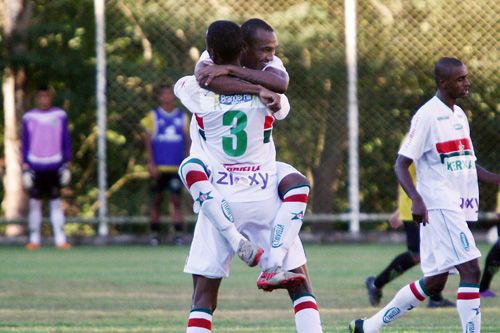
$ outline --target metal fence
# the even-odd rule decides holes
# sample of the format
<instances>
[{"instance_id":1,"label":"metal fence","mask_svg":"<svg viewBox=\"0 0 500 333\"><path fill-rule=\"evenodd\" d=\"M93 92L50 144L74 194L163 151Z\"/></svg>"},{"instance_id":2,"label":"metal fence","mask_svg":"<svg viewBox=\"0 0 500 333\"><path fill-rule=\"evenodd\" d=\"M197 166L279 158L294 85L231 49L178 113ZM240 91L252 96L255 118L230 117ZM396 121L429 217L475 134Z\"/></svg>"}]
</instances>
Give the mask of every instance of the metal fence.
<instances>
[{"instance_id":1,"label":"metal fence","mask_svg":"<svg viewBox=\"0 0 500 333\"><path fill-rule=\"evenodd\" d=\"M473 139L479 162L487 168L498 172L498 145L500 141L498 53L500 1L492 0L322 0L263 0L247 1L225 0L106 0L105 7L106 98L107 102L106 154L107 214L112 220L143 220L149 213L149 183L140 120L155 104L152 88L159 83L173 83L183 75L191 74L199 55L204 49L204 35L207 26L216 19L228 19L240 23L252 17L262 18L274 27L280 43L278 55L283 61L291 77L288 94L293 111L286 120L277 124L273 133L278 151L278 159L291 164L308 176L313 185L307 220L352 220L353 201L349 196L350 175L348 114L345 3L356 4L356 21L357 65L357 104L359 124L357 159L359 163L359 192L359 208L361 220L382 219L395 208L397 183L392 168L400 142L408 128L410 117L436 91L431 72L434 64L440 56L454 56L462 59L468 66L473 86L469 97L460 102L470 119ZM76 143L74 164L76 177L72 191L66 194L70 216L95 217L99 204L95 167L95 145L97 121L80 115L72 133ZM483 186L481 190L483 212L493 211L496 188ZM34 10L40 23L54 16L44 16L44 8L50 6L42 1ZM51 32L55 37L45 38L35 36L33 40L58 40L58 35ZM89 109L95 109L95 100L88 100ZM86 7L90 7L90 0L80 0ZM77 6L68 1L64 8ZM186 197L186 209L190 204Z\"/></svg>"},{"instance_id":2,"label":"metal fence","mask_svg":"<svg viewBox=\"0 0 500 333\"><path fill-rule=\"evenodd\" d=\"M292 164L305 173L314 184L309 209L313 216L331 219L331 214L349 213L348 185L348 150L344 2L339 0L282 1L143 1L111 0L106 2L106 29L108 121L108 128L114 140L109 140L108 152L113 158L124 162L108 166L110 215L146 215L148 208L144 149L140 137L140 120L155 104L152 92L153 86L160 82L173 82L181 76L192 73L195 62L204 48L204 31L212 20L224 18L240 23L251 17L261 17L274 27L280 42L279 57L283 60L291 78L288 94L292 105L292 114L287 120L277 125L274 136L278 149L278 159ZM433 64L440 56L451 55L461 58L468 65L473 84L471 96L461 103L470 118L473 138L480 163L493 170L497 167L500 130L498 100L498 78L499 2L494 0L464 1L422 1L372 0L357 2L357 34L359 133L359 178L360 212L372 214L388 213L395 208L396 181L392 168L401 139L407 130L410 117L435 91L432 73ZM483 187L483 211L493 211L495 188Z\"/></svg>"}]
</instances>

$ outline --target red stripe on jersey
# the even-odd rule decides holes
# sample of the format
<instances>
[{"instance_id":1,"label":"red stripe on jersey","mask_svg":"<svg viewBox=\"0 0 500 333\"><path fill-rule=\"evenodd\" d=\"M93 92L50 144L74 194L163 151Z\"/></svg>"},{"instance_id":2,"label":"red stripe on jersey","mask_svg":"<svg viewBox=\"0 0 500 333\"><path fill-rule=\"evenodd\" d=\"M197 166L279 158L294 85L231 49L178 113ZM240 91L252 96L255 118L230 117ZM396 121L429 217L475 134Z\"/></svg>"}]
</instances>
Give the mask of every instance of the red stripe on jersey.
<instances>
[{"instance_id":1,"label":"red stripe on jersey","mask_svg":"<svg viewBox=\"0 0 500 333\"><path fill-rule=\"evenodd\" d=\"M457 295L457 300L466 300L479 299L480 297L480 293L478 292L458 292Z\"/></svg>"},{"instance_id":2,"label":"red stripe on jersey","mask_svg":"<svg viewBox=\"0 0 500 333\"><path fill-rule=\"evenodd\" d=\"M419 293L419 292L413 281L410 285L409 285L412 292L416 298L420 301L424 301L425 299L425 297Z\"/></svg>"},{"instance_id":3,"label":"red stripe on jersey","mask_svg":"<svg viewBox=\"0 0 500 333\"><path fill-rule=\"evenodd\" d=\"M440 153L448 153L457 151L468 150L472 150L472 146L470 140L467 138L463 138L455 140L454 140L438 143L436 144L436 148L439 154Z\"/></svg>"},{"instance_id":4,"label":"red stripe on jersey","mask_svg":"<svg viewBox=\"0 0 500 333\"><path fill-rule=\"evenodd\" d=\"M297 313L302 310L307 309L313 309L317 311L318 311L318 307L316 303L312 301L308 301L297 304L294 308L294 312Z\"/></svg>"},{"instance_id":5,"label":"red stripe on jersey","mask_svg":"<svg viewBox=\"0 0 500 333\"><path fill-rule=\"evenodd\" d=\"M307 203L308 199L308 195L306 194L295 194L297 195L292 195L284 198L283 201L284 202L300 202Z\"/></svg>"},{"instance_id":6,"label":"red stripe on jersey","mask_svg":"<svg viewBox=\"0 0 500 333\"><path fill-rule=\"evenodd\" d=\"M195 183L199 181L203 181L208 180L208 178L206 174L204 172L200 171L189 171L186 176L186 183L188 187L188 189Z\"/></svg>"},{"instance_id":7,"label":"red stripe on jersey","mask_svg":"<svg viewBox=\"0 0 500 333\"><path fill-rule=\"evenodd\" d=\"M211 331L212 325L211 321L206 319L200 318L189 318L187 326L190 327L195 327L204 328Z\"/></svg>"},{"instance_id":8,"label":"red stripe on jersey","mask_svg":"<svg viewBox=\"0 0 500 333\"><path fill-rule=\"evenodd\" d=\"M195 114L195 118L199 127L202 129L204 129L203 118L198 116L198 115Z\"/></svg>"},{"instance_id":9,"label":"red stripe on jersey","mask_svg":"<svg viewBox=\"0 0 500 333\"><path fill-rule=\"evenodd\" d=\"M269 129L273 127L274 120L275 120L273 116L265 116L264 130L265 129Z\"/></svg>"}]
</instances>

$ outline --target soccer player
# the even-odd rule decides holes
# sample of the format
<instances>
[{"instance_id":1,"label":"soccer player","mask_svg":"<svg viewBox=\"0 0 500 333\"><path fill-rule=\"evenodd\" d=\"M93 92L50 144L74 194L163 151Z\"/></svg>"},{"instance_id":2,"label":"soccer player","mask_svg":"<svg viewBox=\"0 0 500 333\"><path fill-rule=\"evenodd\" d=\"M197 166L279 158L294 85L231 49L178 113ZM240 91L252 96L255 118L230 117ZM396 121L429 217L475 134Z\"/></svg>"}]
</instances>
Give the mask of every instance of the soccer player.
<instances>
[{"instance_id":1,"label":"soccer player","mask_svg":"<svg viewBox=\"0 0 500 333\"><path fill-rule=\"evenodd\" d=\"M404 286L384 308L368 319L358 319L351 322L349 326L351 332L379 332L382 327L389 324L417 306L427 297L440 293L445 286L449 273L457 271L460 275L460 283L457 293L457 308L462 326L463 332L479 332L481 327L480 295L479 290L480 269L478 261L480 254L466 222L477 220L479 198L478 179L487 183L500 184L500 175L488 171L477 164L471 140L467 117L461 108L455 104L457 99L467 96L470 85L467 68L461 61L455 58L445 57L438 60L434 69L434 75L437 86L437 94L421 107L413 117L409 133L400 150L395 165L396 174L401 185L412 201L412 213L414 221L422 224L420 228L421 243L420 250L423 278ZM412 163L416 163L417 183L415 187L408 169Z\"/></svg>"},{"instance_id":2,"label":"soccer player","mask_svg":"<svg viewBox=\"0 0 500 333\"><path fill-rule=\"evenodd\" d=\"M69 184L71 176L69 166L71 155L71 140L68 125L67 115L65 111L52 105L53 93L47 86L43 86L38 89L35 97L37 107L26 112L23 117L22 122L23 183L29 194L29 213L28 217L29 231L29 242L25 245L28 250L40 249L41 245L42 199L49 198L50 218L54 233L55 246L60 249L68 249L72 247L67 241L63 228L65 220L64 213L61 207L60 192L61 187Z\"/></svg>"},{"instance_id":3,"label":"soccer player","mask_svg":"<svg viewBox=\"0 0 500 333\"><path fill-rule=\"evenodd\" d=\"M161 207L163 200L163 190L169 190L170 209L169 209L174 230L174 243L180 246L183 242L182 234L183 230L181 204L181 190L183 186L177 172L180 164L185 157L190 144L189 133L189 122L186 114L176 107L176 99L171 86L164 84L157 87L155 92L160 105L150 111L141 122L146 131L144 138L148 159L148 169L152 179L152 204L150 216L151 244L157 246L160 242L160 225Z\"/></svg>"},{"instance_id":4,"label":"soccer player","mask_svg":"<svg viewBox=\"0 0 500 333\"><path fill-rule=\"evenodd\" d=\"M279 43L272 27L261 19L253 18L243 23L241 27L245 44L241 59L242 66L228 65L215 65L205 50L196 66L195 74L201 85L212 91L225 94L242 93L250 93L239 80L243 80L257 84L278 93L283 93L288 89L289 76L281 60L274 55ZM282 263L291 245L297 238L302 225L302 218L306 211L310 185L308 179L292 166L282 162L277 162L277 169L279 186L278 191L282 204L273 223L273 245L269 250L267 265L257 280L258 288L268 291L278 288L283 288L292 281L284 281L285 277L282 272ZM196 124L193 118L191 126L191 133L197 133Z\"/></svg>"},{"instance_id":5,"label":"soccer player","mask_svg":"<svg viewBox=\"0 0 500 333\"><path fill-rule=\"evenodd\" d=\"M419 225L412 221L411 208L411 200L400 186L398 186L398 209L390 216L389 220L390 226L396 229L403 225L406 233L406 239L407 251L397 255L383 271L377 276L370 276L366 278L365 283L368 293L370 305L375 306L379 305L382 295L382 290L385 285L399 276L409 269L420 263L420 246ZM443 298L442 293L430 296L428 304L428 308L447 307L452 307L456 305L452 302ZM415 183L416 171L413 163L408 169L413 180Z\"/></svg>"},{"instance_id":6,"label":"soccer player","mask_svg":"<svg viewBox=\"0 0 500 333\"><path fill-rule=\"evenodd\" d=\"M190 251L184 271L193 275L194 288L187 332L211 332L213 312L216 308L218 291L222 278L228 276L230 263L235 252L237 243L225 235L226 229L233 225L253 243L258 244L267 250L271 246L270 241L274 214L281 203L277 193L275 150L269 125L273 116L279 117L286 105L286 98L255 84L253 94L218 95L200 88L194 76L181 78L176 84L174 91L188 109L195 114L201 137L199 144L203 150L200 160L191 155L182 164L179 172L184 183L200 206L200 210ZM234 23L227 21L216 21L209 26L206 37L207 49L215 64L230 64L239 65L239 56L243 44L240 28ZM319 313L309 284L303 283L288 290L294 303L297 332L322 332ZM300 240L294 242L283 262L283 267L286 271L299 270L305 274L305 255ZM261 267L267 259L264 255L260 261ZM217 218L217 213L222 213L222 218Z\"/></svg>"},{"instance_id":7,"label":"soccer player","mask_svg":"<svg viewBox=\"0 0 500 333\"><path fill-rule=\"evenodd\" d=\"M480 293L481 297L486 298L496 297L496 293L490 289L490 285L494 275L496 274L500 267L500 190L497 194L497 232L499 237L496 242L492 247L487 255L484 269L480 284Z\"/></svg>"}]
</instances>

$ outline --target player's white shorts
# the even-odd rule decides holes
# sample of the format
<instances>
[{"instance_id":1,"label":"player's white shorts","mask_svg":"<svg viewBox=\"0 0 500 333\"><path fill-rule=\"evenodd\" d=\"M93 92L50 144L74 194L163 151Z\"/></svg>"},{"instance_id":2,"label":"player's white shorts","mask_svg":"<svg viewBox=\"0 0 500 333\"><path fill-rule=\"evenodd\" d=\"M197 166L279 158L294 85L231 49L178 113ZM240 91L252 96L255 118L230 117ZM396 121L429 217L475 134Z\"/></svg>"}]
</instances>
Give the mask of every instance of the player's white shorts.
<instances>
[{"instance_id":1,"label":"player's white shorts","mask_svg":"<svg viewBox=\"0 0 500 333\"><path fill-rule=\"evenodd\" d=\"M210 278L219 278L228 277L232 260L235 254L229 244L202 212L200 211L196 224L190 251L184 269L185 273L201 275ZM270 249L272 228L274 218L281 202L276 194L273 198L262 201L246 202L228 202L234 218L237 229L252 242L262 247L265 251L259 265L261 269L266 266ZM288 253L284 260L283 269L290 270L306 264L306 258L299 236L290 248Z\"/></svg>"},{"instance_id":2,"label":"player's white shorts","mask_svg":"<svg viewBox=\"0 0 500 333\"><path fill-rule=\"evenodd\" d=\"M444 210L436 209L428 211L429 220L429 224L420 226L420 246L421 268L425 276L432 276L447 272L454 271L455 266L472 260L482 256L476 245L473 236L467 224L463 213L449 210Z\"/></svg>"}]
</instances>

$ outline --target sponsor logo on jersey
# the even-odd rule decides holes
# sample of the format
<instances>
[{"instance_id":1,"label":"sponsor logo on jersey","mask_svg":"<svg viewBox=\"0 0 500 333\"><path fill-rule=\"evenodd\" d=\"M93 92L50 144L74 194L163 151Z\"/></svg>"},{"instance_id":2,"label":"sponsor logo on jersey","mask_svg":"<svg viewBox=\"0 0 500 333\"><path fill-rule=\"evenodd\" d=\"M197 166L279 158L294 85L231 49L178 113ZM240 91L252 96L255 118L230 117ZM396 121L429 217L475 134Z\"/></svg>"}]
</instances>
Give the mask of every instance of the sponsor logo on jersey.
<instances>
[{"instance_id":1,"label":"sponsor logo on jersey","mask_svg":"<svg viewBox=\"0 0 500 333\"><path fill-rule=\"evenodd\" d=\"M248 102L252 100L252 95L246 94L237 94L233 95L219 95L219 103L225 105L232 105L234 104Z\"/></svg>"},{"instance_id":2,"label":"sponsor logo on jersey","mask_svg":"<svg viewBox=\"0 0 500 333\"><path fill-rule=\"evenodd\" d=\"M227 164L223 166L225 167L227 171L238 171L255 172L260 170L261 166L259 165L229 165Z\"/></svg>"},{"instance_id":3,"label":"sponsor logo on jersey","mask_svg":"<svg viewBox=\"0 0 500 333\"><path fill-rule=\"evenodd\" d=\"M234 186L234 185L243 186L257 186L263 189L267 188L269 180L269 175L266 171L266 173L257 172L249 173L243 176L237 176L230 172L226 172L218 171L216 177L216 184Z\"/></svg>"},{"instance_id":4,"label":"sponsor logo on jersey","mask_svg":"<svg viewBox=\"0 0 500 333\"><path fill-rule=\"evenodd\" d=\"M449 116L440 116L436 119L439 121L445 120L449 119Z\"/></svg>"},{"instance_id":5,"label":"sponsor logo on jersey","mask_svg":"<svg viewBox=\"0 0 500 333\"><path fill-rule=\"evenodd\" d=\"M279 224L275 226L273 230L272 245L273 248L277 248L282 246L283 244L281 241L284 229L284 225L280 224Z\"/></svg>"},{"instance_id":6,"label":"sponsor logo on jersey","mask_svg":"<svg viewBox=\"0 0 500 333\"><path fill-rule=\"evenodd\" d=\"M461 200L460 207L463 209L476 209L476 211L479 207L479 202L478 198L461 198Z\"/></svg>"},{"instance_id":7,"label":"sponsor logo on jersey","mask_svg":"<svg viewBox=\"0 0 500 333\"><path fill-rule=\"evenodd\" d=\"M446 168L447 170L452 172L457 171L471 170L475 169L475 163L473 160L469 159L461 158L463 159L455 159L448 161L446 161Z\"/></svg>"},{"instance_id":8,"label":"sponsor logo on jersey","mask_svg":"<svg viewBox=\"0 0 500 333\"><path fill-rule=\"evenodd\" d=\"M456 130L460 130L463 129L463 125L459 123L458 123L454 125L454 129Z\"/></svg>"},{"instance_id":9,"label":"sponsor logo on jersey","mask_svg":"<svg viewBox=\"0 0 500 333\"><path fill-rule=\"evenodd\" d=\"M461 232L460 235L460 240L463 247L466 251L469 251L470 249L470 245L468 241L467 237L464 232Z\"/></svg>"},{"instance_id":10,"label":"sponsor logo on jersey","mask_svg":"<svg viewBox=\"0 0 500 333\"><path fill-rule=\"evenodd\" d=\"M222 200L221 205L222 211L224 215L230 222L234 222L234 219L228 203L224 200Z\"/></svg>"},{"instance_id":11,"label":"sponsor logo on jersey","mask_svg":"<svg viewBox=\"0 0 500 333\"><path fill-rule=\"evenodd\" d=\"M475 327L474 322L471 321L466 324L466 328L465 332L468 333L475 333L476 331L475 332Z\"/></svg>"},{"instance_id":12,"label":"sponsor logo on jersey","mask_svg":"<svg viewBox=\"0 0 500 333\"><path fill-rule=\"evenodd\" d=\"M389 323L395 319L395 318L401 311L399 308L395 307L388 309L387 311L384 315L383 318L383 322L385 323Z\"/></svg>"}]
</instances>

